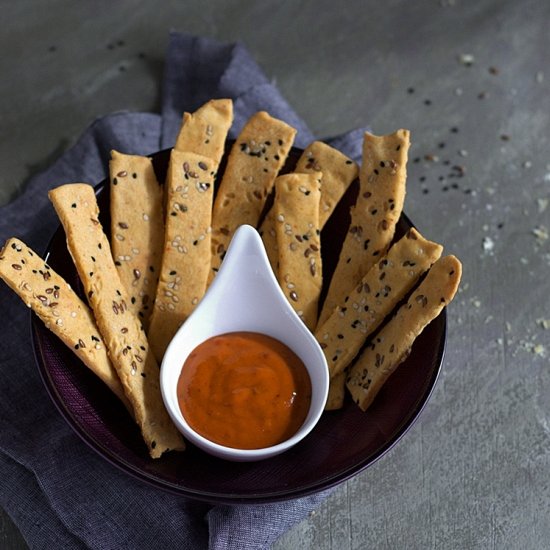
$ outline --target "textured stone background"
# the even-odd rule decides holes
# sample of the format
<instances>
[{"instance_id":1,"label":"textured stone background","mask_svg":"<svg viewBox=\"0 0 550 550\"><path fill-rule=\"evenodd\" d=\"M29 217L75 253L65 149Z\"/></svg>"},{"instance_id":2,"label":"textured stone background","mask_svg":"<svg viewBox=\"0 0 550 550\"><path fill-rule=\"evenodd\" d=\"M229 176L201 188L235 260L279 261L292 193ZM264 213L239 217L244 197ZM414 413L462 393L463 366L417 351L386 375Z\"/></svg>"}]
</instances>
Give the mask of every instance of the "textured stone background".
<instances>
[{"instance_id":1,"label":"textured stone background","mask_svg":"<svg viewBox=\"0 0 550 550\"><path fill-rule=\"evenodd\" d=\"M277 543L276 548L354 549L469 548L545 548L550 540L550 281L549 202L550 198L550 3L545 0L431 0L349 1L341 4L328 0L292 2L212 1L164 2L112 1L27 0L2 3L2 29L0 33L0 202L5 203L25 186L25 181L63 152L95 117L118 110L158 111L163 60L170 28L244 43L319 138L368 124L377 135L405 127L412 132L406 211L420 229L463 260L465 273L461 292L449 309L448 345L443 371L432 398L417 424L389 454L362 474L340 486L312 516L294 528ZM7 515L0 513L0 547L12 550L27 547Z\"/></svg>"}]
</instances>

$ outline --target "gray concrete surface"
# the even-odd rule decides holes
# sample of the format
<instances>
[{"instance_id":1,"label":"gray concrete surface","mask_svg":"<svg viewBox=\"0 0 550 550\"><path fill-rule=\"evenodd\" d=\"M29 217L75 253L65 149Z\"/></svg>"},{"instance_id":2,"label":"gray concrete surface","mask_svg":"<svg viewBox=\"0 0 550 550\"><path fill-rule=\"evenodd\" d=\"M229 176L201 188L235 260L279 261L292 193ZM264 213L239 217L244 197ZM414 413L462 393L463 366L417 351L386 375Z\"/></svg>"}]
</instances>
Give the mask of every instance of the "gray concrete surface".
<instances>
[{"instance_id":1,"label":"gray concrete surface","mask_svg":"<svg viewBox=\"0 0 550 550\"><path fill-rule=\"evenodd\" d=\"M281 538L275 548L332 549L508 548L541 549L550 545L550 277L549 205L550 193L550 3L544 0L491 0L353 1L338 3L329 0L292 2L211 1L165 2L52 0L47 3L27 0L2 3L2 29L0 33L0 201L5 203L24 187L26 179L56 158L95 117L118 109L157 111L163 58L170 28L244 42L291 103L319 137L337 133L368 123L378 135L402 127L411 129L413 142L405 210L422 230L464 261L463 289L449 310L448 349L440 381L419 422L390 453L368 470L338 488L316 512ZM0 516L0 547L12 550L26 547L5 513Z\"/></svg>"}]
</instances>

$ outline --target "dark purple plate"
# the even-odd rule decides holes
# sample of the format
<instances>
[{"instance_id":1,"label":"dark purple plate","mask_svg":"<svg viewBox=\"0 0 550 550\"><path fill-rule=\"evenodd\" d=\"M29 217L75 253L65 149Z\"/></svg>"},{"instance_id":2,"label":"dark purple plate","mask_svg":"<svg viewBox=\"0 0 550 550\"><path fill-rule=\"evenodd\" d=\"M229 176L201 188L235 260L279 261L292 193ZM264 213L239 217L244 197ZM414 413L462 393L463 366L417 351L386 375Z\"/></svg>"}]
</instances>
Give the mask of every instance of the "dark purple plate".
<instances>
[{"instance_id":1,"label":"dark purple plate","mask_svg":"<svg viewBox=\"0 0 550 550\"><path fill-rule=\"evenodd\" d=\"M418 417L432 392L440 370L444 353L446 329L446 315L444 310L424 331L415 343L409 357L388 380L367 412L362 412L348 397L342 410L325 413L310 435L289 451L273 458L253 463L231 463L208 455L189 444L183 453L169 453L156 460L150 459L137 427L123 406L97 378L33 314L32 321L34 349L41 376L54 403L73 430L100 455L125 472L160 489L199 500L227 503L252 503L277 501L304 496L333 486L355 475L376 461L398 442ZM349 206L354 202L358 187L356 181L343 199L322 232L323 266L326 282L333 271L341 244L349 224ZM47 252L47 262L57 271L83 296L81 286L66 246L63 230L60 226L51 239ZM104 182L97 187L101 223L107 232L109 227L109 203L108 182ZM164 181L170 151L163 151L152 156L159 181ZM403 215L398 225L396 238L400 237L413 224ZM291 170L301 151L294 149L285 170Z\"/></svg>"}]
</instances>

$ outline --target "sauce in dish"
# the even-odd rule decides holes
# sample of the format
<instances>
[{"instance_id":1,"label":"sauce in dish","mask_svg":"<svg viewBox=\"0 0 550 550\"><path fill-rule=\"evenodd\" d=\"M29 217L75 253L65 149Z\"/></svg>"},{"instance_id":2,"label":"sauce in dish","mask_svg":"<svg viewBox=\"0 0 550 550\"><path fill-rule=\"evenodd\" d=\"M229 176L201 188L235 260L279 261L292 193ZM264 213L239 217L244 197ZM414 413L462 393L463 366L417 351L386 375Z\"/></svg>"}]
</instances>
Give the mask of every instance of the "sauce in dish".
<instances>
[{"instance_id":1,"label":"sauce in dish","mask_svg":"<svg viewBox=\"0 0 550 550\"><path fill-rule=\"evenodd\" d=\"M195 348L184 363L178 382L177 392L180 409L187 422L195 431L211 441L229 447L243 449L258 449L273 446L289 438L297 432L307 416L311 400L311 383L306 367L297 355L283 343L266 335L252 332L234 332L212 337Z\"/></svg>"}]
</instances>

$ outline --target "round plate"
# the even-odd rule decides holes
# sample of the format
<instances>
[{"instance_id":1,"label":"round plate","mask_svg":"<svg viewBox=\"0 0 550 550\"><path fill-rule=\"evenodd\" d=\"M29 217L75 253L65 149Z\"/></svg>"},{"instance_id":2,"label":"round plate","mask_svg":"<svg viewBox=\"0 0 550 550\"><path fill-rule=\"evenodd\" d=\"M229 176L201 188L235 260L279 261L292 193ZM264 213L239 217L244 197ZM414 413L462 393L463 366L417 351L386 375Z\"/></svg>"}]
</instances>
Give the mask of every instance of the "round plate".
<instances>
[{"instance_id":1,"label":"round plate","mask_svg":"<svg viewBox=\"0 0 550 550\"><path fill-rule=\"evenodd\" d=\"M408 358L388 380L368 410L364 413L347 397L342 410L326 412L310 435L290 450L274 458L252 463L234 463L215 458L188 444L185 453L171 452L156 460L150 458L138 428L120 402L36 316L32 315L33 341L37 363L45 385L54 403L73 430L100 455L125 472L161 489L199 500L226 503L253 503L277 501L304 496L333 486L359 473L386 453L407 431L418 417L431 394L439 373L444 353L446 329L445 309L423 332L416 341ZM338 254L349 225L349 208L357 196L358 182L353 183L322 231L323 269L325 281L329 281L338 258ZM82 287L67 249L63 230L60 225L48 245L47 262L83 297ZM109 182L105 181L96 188L103 227L109 234ZM155 170L160 182L164 181L170 150L152 154ZM396 239L403 235L412 224L404 214L397 227ZM293 149L284 171L291 171L302 151ZM218 173L223 173L223 164Z\"/></svg>"}]
</instances>

